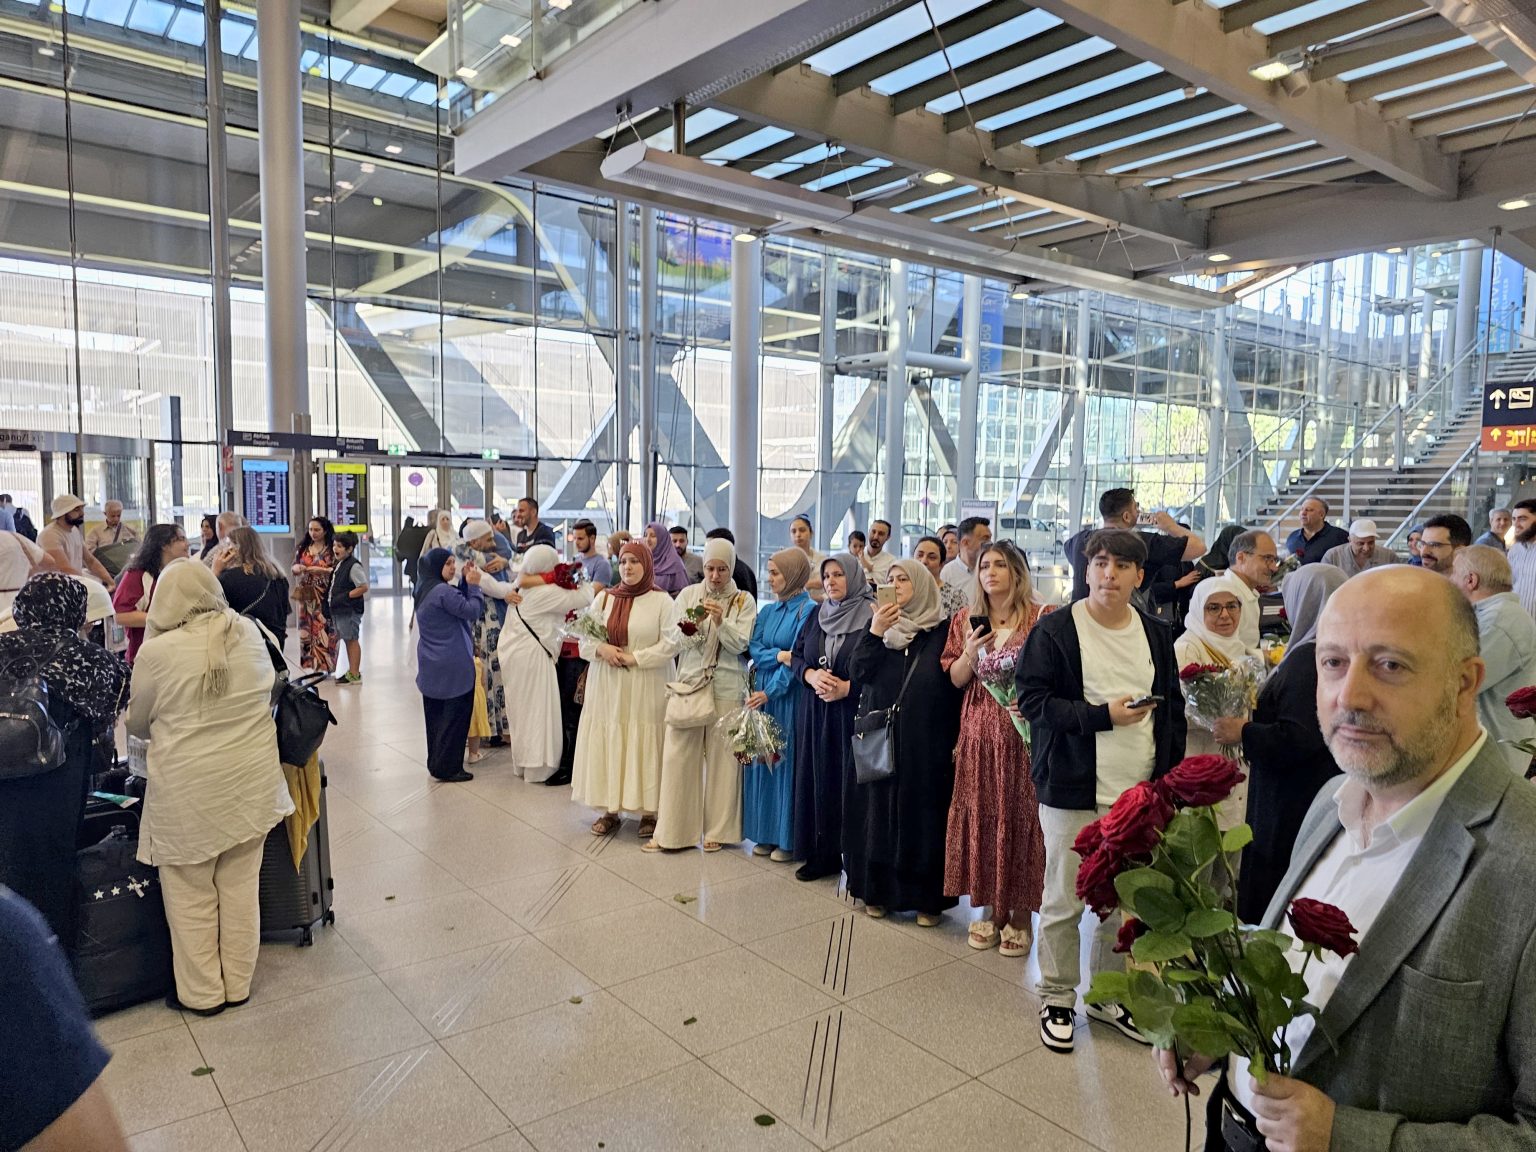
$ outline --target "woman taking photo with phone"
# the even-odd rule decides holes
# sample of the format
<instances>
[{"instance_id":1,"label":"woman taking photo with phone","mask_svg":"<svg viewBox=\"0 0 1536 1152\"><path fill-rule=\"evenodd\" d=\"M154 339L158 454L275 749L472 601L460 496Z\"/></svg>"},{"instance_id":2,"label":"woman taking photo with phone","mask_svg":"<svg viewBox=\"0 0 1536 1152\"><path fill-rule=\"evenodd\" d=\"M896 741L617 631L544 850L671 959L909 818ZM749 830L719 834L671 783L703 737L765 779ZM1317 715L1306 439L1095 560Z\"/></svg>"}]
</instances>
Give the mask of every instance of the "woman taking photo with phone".
<instances>
[{"instance_id":1,"label":"woman taking photo with phone","mask_svg":"<svg viewBox=\"0 0 1536 1152\"><path fill-rule=\"evenodd\" d=\"M967 942L978 951L997 946L1002 956L1027 957L1032 943L1032 914L1040 909L1045 871L1045 852L1037 799L1030 773L1029 749L1009 714L976 675L978 661L997 653L1012 653L1016 660L1030 631L1043 610L1033 600L1032 582L1024 555L1009 542L985 544L977 560L977 590L973 604L952 616L941 662L955 688L963 691L955 756L955 789L948 816L945 880L946 894L968 897L983 915L971 925Z\"/></svg>"},{"instance_id":2,"label":"woman taking photo with phone","mask_svg":"<svg viewBox=\"0 0 1536 1152\"><path fill-rule=\"evenodd\" d=\"M946 825L954 784L954 750L958 723L957 692L940 663L946 637L938 590L928 570L915 559L896 559L867 632L860 635L849 669L860 685L859 715L894 708L889 724L894 772L884 779L852 784L845 793L843 844L849 894L864 901L866 914L879 919L889 911L915 911L920 927L938 926L942 911L956 904L944 886Z\"/></svg>"}]
</instances>

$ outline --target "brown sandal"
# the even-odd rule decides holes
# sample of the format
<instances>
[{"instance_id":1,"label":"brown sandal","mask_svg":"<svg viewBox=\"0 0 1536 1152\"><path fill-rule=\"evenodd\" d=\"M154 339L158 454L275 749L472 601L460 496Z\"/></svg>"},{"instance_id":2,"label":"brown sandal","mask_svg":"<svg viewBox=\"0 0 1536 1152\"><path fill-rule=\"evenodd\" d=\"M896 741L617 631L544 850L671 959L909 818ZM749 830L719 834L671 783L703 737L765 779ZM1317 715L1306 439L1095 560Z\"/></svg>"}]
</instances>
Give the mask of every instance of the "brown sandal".
<instances>
[{"instance_id":1,"label":"brown sandal","mask_svg":"<svg viewBox=\"0 0 1536 1152\"><path fill-rule=\"evenodd\" d=\"M599 837L608 835L618 828L622 822L622 818L616 814L607 813L597 819L591 826L591 834Z\"/></svg>"},{"instance_id":2,"label":"brown sandal","mask_svg":"<svg viewBox=\"0 0 1536 1152\"><path fill-rule=\"evenodd\" d=\"M648 840L653 838L658 818L654 815L642 815L639 825L638 833L641 840Z\"/></svg>"}]
</instances>

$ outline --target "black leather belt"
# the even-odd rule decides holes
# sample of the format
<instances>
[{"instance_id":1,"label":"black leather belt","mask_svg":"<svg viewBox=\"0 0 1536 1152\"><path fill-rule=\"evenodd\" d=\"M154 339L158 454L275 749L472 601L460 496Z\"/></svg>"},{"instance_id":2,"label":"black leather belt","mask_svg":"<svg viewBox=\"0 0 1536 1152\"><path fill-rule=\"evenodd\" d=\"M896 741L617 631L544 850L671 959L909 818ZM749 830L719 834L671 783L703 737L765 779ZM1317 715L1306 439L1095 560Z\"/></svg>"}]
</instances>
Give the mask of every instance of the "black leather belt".
<instances>
[{"instance_id":1,"label":"black leather belt","mask_svg":"<svg viewBox=\"0 0 1536 1152\"><path fill-rule=\"evenodd\" d=\"M1266 1152L1265 1141L1254 1126L1251 1115L1239 1104L1230 1098L1222 1101L1221 1120L1221 1136L1229 1152Z\"/></svg>"}]
</instances>

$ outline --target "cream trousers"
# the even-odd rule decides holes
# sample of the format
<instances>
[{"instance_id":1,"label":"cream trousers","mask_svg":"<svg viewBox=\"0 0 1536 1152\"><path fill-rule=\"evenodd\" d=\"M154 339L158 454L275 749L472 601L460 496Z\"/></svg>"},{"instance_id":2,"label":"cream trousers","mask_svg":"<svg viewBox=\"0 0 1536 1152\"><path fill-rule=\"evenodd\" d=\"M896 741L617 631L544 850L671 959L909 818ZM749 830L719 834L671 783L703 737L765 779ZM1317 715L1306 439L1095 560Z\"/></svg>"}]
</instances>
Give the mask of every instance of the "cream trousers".
<instances>
[{"instance_id":1,"label":"cream trousers","mask_svg":"<svg viewBox=\"0 0 1536 1152\"><path fill-rule=\"evenodd\" d=\"M734 845L742 840L742 769L731 752L727 740L712 721L708 726L682 730L666 727L655 840L662 847L672 849L692 847L703 841ZM716 720L738 706L734 703L715 700Z\"/></svg>"},{"instance_id":2,"label":"cream trousers","mask_svg":"<svg viewBox=\"0 0 1536 1152\"><path fill-rule=\"evenodd\" d=\"M229 849L210 860L190 865L161 865L159 874L172 943L177 997L185 1007L205 1009L244 999L249 995L260 944L259 879L265 836L259 836Z\"/></svg>"},{"instance_id":3,"label":"cream trousers","mask_svg":"<svg viewBox=\"0 0 1536 1152\"><path fill-rule=\"evenodd\" d=\"M1085 906L1075 893L1080 858L1071 848L1077 836L1085 826L1108 811L1107 807L1085 810L1067 810L1040 805L1039 812L1046 853L1046 867L1037 958L1041 975L1037 991L1045 1005L1074 1008L1081 975L1081 926ZM1090 955L1090 974L1124 967L1119 957L1112 952L1122 917L1115 915L1100 923L1096 916Z\"/></svg>"}]
</instances>

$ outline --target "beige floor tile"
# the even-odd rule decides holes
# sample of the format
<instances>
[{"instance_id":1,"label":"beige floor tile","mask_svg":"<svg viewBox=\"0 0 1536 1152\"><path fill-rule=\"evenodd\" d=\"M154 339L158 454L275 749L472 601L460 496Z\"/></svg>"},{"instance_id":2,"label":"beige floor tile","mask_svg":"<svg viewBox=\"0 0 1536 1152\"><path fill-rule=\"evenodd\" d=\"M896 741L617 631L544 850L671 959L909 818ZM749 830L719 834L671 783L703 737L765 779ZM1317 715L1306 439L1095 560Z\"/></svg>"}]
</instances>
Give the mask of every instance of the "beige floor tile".
<instances>
[{"instance_id":1,"label":"beige floor tile","mask_svg":"<svg viewBox=\"0 0 1536 1152\"><path fill-rule=\"evenodd\" d=\"M793 975L840 998L853 998L939 966L955 962L949 955L870 918L858 910L833 921L815 923L750 943L747 947Z\"/></svg>"},{"instance_id":2,"label":"beige floor tile","mask_svg":"<svg viewBox=\"0 0 1536 1152\"><path fill-rule=\"evenodd\" d=\"M167 1008L162 999L156 999L111 1014L96 1020L94 1026L97 1036L104 1045L110 1048L114 1045L135 1037L184 1025L183 1015L180 1011Z\"/></svg>"},{"instance_id":3,"label":"beige floor tile","mask_svg":"<svg viewBox=\"0 0 1536 1152\"><path fill-rule=\"evenodd\" d=\"M434 1044L354 1067L233 1106L230 1111L250 1152L290 1152L295 1149L344 1148L381 1152L455 1152L511 1130L509 1122L453 1060Z\"/></svg>"},{"instance_id":4,"label":"beige floor tile","mask_svg":"<svg viewBox=\"0 0 1536 1152\"><path fill-rule=\"evenodd\" d=\"M257 1006L253 1004L192 1025L193 1034L225 1102L231 1105L426 1043L428 1034L375 976Z\"/></svg>"},{"instance_id":5,"label":"beige floor tile","mask_svg":"<svg viewBox=\"0 0 1536 1152\"><path fill-rule=\"evenodd\" d=\"M681 906L683 911L739 943L743 943L816 922L836 919L847 911L841 902L810 891L792 881L759 872L739 879L721 882L699 889L697 900Z\"/></svg>"},{"instance_id":6,"label":"beige floor tile","mask_svg":"<svg viewBox=\"0 0 1536 1152\"><path fill-rule=\"evenodd\" d=\"M512 1131L484 1143L475 1145L464 1152L537 1152L533 1145L529 1144L518 1132Z\"/></svg>"},{"instance_id":7,"label":"beige floor tile","mask_svg":"<svg viewBox=\"0 0 1536 1152\"><path fill-rule=\"evenodd\" d=\"M956 958L968 958L977 952L966 943L970 924L976 915L966 902L959 905L944 912L939 925L932 927L919 926L914 915L893 913L887 916L884 922L889 926L910 935L928 946L941 950Z\"/></svg>"},{"instance_id":8,"label":"beige floor tile","mask_svg":"<svg viewBox=\"0 0 1536 1152\"><path fill-rule=\"evenodd\" d=\"M372 971L332 926L323 926L313 934L311 945L302 947L291 941L275 941L262 944L252 986L252 1004L260 1004L354 980L368 975Z\"/></svg>"},{"instance_id":9,"label":"beige floor tile","mask_svg":"<svg viewBox=\"0 0 1536 1152\"><path fill-rule=\"evenodd\" d=\"M383 973L382 980L433 1035L440 1037L469 1031L597 991L597 985L533 937L520 937Z\"/></svg>"},{"instance_id":10,"label":"beige floor tile","mask_svg":"<svg viewBox=\"0 0 1536 1152\"><path fill-rule=\"evenodd\" d=\"M967 1152L1017 1152L1021 1149L1048 1149L1052 1152L1096 1152L1092 1147L1042 1118L973 1080L842 1145L838 1152L952 1152L963 1147Z\"/></svg>"},{"instance_id":11,"label":"beige floor tile","mask_svg":"<svg viewBox=\"0 0 1536 1152\"><path fill-rule=\"evenodd\" d=\"M129 1152L247 1152L229 1112L221 1107L217 1110L132 1136L128 1141Z\"/></svg>"},{"instance_id":12,"label":"beige floor tile","mask_svg":"<svg viewBox=\"0 0 1536 1152\"><path fill-rule=\"evenodd\" d=\"M950 963L856 999L852 1006L891 1030L975 1077L1039 1046L1038 1029L1039 1001L1022 989L999 980L970 965Z\"/></svg>"},{"instance_id":13,"label":"beige floor tile","mask_svg":"<svg viewBox=\"0 0 1536 1152\"><path fill-rule=\"evenodd\" d=\"M373 912L339 918L335 928L374 972L404 966L522 935L522 930L474 892L465 890L397 906L390 905Z\"/></svg>"},{"instance_id":14,"label":"beige floor tile","mask_svg":"<svg viewBox=\"0 0 1536 1152\"><path fill-rule=\"evenodd\" d=\"M510 823L514 819L503 814L502 819L509 822L504 829L486 833L469 833L454 836L444 835L426 849L428 855L468 885L475 887L550 871L556 871L585 862L584 858L541 833L524 825Z\"/></svg>"},{"instance_id":15,"label":"beige floor tile","mask_svg":"<svg viewBox=\"0 0 1536 1152\"><path fill-rule=\"evenodd\" d=\"M803 1020L704 1058L705 1062L779 1118L825 1149L833 1147L965 1082L967 1076L851 1009L840 1008L808 1020Z\"/></svg>"},{"instance_id":16,"label":"beige floor tile","mask_svg":"<svg viewBox=\"0 0 1536 1152\"><path fill-rule=\"evenodd\" d=\"M670 968L612 987L611 992L697 1056L714 1052L835 1006L835 1000L741 947Z\"/></svg>"},{"instance_id":17,"label":"beige floor tile","mask_svg":"<svg viewBox=\"0 0 1536 1152\"><path fill-rule=\"evenodd\" d=\"M691 1061L687 1052L613 997L598 991L574 1004L568 1002L442 1041L444 1048L518 1127ZM664 1133L651 1133L658 1139L665 1143Z\"/></svg>"},{"instance_id":18,"label":"beige floor tile","mask_svg":"<svg viewBox=\"0 0 1536 1152\"><path fill-rule=\"evenodd\" d=\"M529 931L547 928L652 901L655 897L592 862L572 865L559 871L537 874L480 888L479 893Z\"/></svg>"},{"instance_id":19,"label":"beige floor tile","mask_svg":"<svg viewBox=\"0 0 1536 1152\"><path fill-rule=\"evenodd\" d=\"M334 892L334 906L339 917L378 911L393 905L401 905L462 890L465 886L460 880L424 855L416 854L351 868Z\"/></svg>"},{"instance_id":20,"label":"beige floor tile","mask_svg":"<svg viewBox=\"0 0 1536 1152\"><path fill-rule=\"evenodd\" d=\"M350 870L381 861L417 854L417 850L397 834L375 821L370 825L356 829L344 836L332 836L330 850L333 875L344 878Z\"/></svg>"},{"instance_id":21,"label":"beige floor tile","mask_svg":"<svg viewBox=\"0 0 1536 1152\"><path fill-rule=\"evenodd\" d=\"M130 1135L161 1127L220 1108L224 1103L211 1076L193 1076L194 1070L204 1066L204 1057L185 1026L141 1035L110 1046L112 1058L103 1075L103 1083L124 1131Z\"/></svg>"},{"instance_id":22,"label":"beige floor tile","mask_svg":"<svg viewBox=\"0 0 1536 1152\"><path fill-rule=\"evenodd\" d=\"M755 1118L765 1114L763 1107L706 1067L694 1064L679 1068L528 1125L526 1131L541 1152L585 1152L602 1146L610 1152L651 1152L664 1147L669 1152L755 1152L759 1150L808 1150L814 1147L787 1124L759 1125Z\"/></svg>"},{"instance_id":23,"label":"beige floor tile","mask_svg":"<svg viewBox=\"0 0 1536 1152\"><path fill-rule=\"evenodd\" d=\"M1167 1093L1155 1069L1151 1050L1095 1024L1077 1030L1075 1052L1068 1057L1039 1048L980 1077L981 1082L1100 1148L1141 1152L1182 1152L1184 1145L1184 1105ZM1203 1100L1196 1100L1194 1111L1194 1148L1203 1147Z\"/></svg>"},{"instance_id":24,"label":"beige floor tile","mask_svg":"<svg viewBox=\"0 0 1536 1152\"><path fill-rule=\"evenodd\" d=\"M643 853L633 831L635 822L627 820L624 827L597 859L603 866L655 895L669 898L677 894L696 895L702 887L759 874L747 853L730 851L707 854L695 849L673 853Z\"/></svg>"},{"instance_id":25,"label":"beige floor tile","mask_svg":"<svg viewBox=\"0 0 1536 1152\"><path fill-rule=\"evenodd\" d=\"M729 940L661 902L652 902L537 932L537 937L603 988L731 947Z\"/></svg>"}]
</instances>

